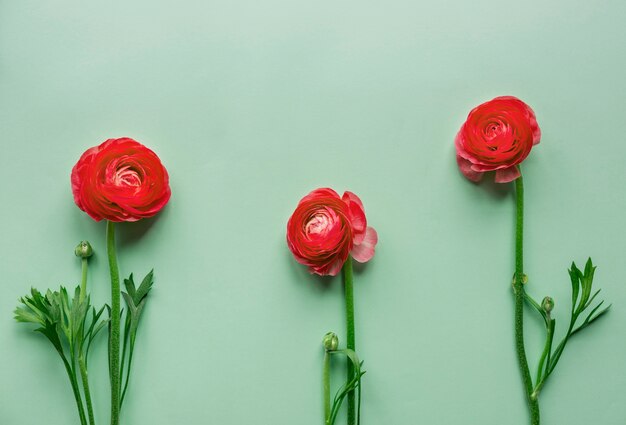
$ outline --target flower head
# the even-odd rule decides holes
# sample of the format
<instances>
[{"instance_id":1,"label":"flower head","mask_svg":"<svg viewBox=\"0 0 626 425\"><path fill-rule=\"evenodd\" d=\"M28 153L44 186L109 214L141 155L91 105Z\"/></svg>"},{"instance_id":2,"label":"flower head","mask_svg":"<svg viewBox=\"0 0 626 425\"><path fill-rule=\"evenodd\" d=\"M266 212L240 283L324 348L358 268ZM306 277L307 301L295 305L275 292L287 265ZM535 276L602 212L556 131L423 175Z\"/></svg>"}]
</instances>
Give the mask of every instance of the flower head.
<instances>
[{"instance_id":1,"label":"flower head","mask_svg":"<svg viewBox=\"0 0 626 425\"><path fill-rule=\"evenodd\" d=\"M495 171L495 180L498 184L512 181L520 176L518 165L528 156L532 147L540 141L541 132L532 109L522 101L512 96L503 96L479 105L470 112L465 122L456 136L455 143L457 154L457 162L461 172L469 179L476 182L480 180L485 172Z\"/></svg>"},{"instance_id":2,"label":"flower head","mask_svg":"<svg viewBox=\"0 0 626 425\"><path fill-rule=\"evenodd\" d=\"M88 149L80 158L72 170L71 179L73 196L78 207L97 221L104 219L116 222L133 221L153 216L165 206L171 196L168 174L157 155L145 146L130 138L108 139L98 146Z\"/></svg>"},{"instance_id":3,"label":"flower head","mask_svg":"<svg viewBox=\"0 0 626 425\"><path fill-rule=\"evenodd\" d=\"M329 275L334 276L338 274L350 254L358 262L367 262L373 257L377 240L377 235L375 230L367 225L364 209L361 201L354 193L346 192L341 198L334 190L327 188L321 188L313 191L301 200L289 220L287 226L287 243L296 260L300 263L309 267L310 272L319 275Z\"/></svg>"}]
</instances>

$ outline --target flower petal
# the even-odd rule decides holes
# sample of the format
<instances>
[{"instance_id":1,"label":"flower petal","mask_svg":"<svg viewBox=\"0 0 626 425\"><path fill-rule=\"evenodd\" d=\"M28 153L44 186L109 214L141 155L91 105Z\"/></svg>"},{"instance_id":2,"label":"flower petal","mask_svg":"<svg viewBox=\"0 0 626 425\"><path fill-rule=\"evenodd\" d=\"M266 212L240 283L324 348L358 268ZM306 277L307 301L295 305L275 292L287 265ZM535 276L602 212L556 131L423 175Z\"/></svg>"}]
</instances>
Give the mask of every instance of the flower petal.
<instances>
[{"instance_id":1,"label":"flower petal","mask_svg":"<svg viewBox=\"0 0 626 425\"><path fill-rule=\"evenodd\" d=\"M322 275L337 276L335 275L339 274L342 269L343 265L345 261L337 260L330 266L326 272L327 273L320 274ZM312 272L318 274L320 273Z\"/></svg>"},{"instance_id":2,"label":"flower petal","mask_svg":"<svg viewBox=\"0 0 626 425\"><path fill-rule=\"evenodd\" d=\"M495 183L507 183L513 181L518 178L521 174L517 166L513 166L507 168L496 170L495 175Z\"/></svg>"},{"instance_id":3,"label":"flower petal","mask_svg":"<svg viewBox=\"0 0 626 425\"><path fill-rule=\"evenodd\" d=\"M457 163L462 174L468 179L474 182L478 182L481 180L484 173L475 171L472 168L472 163L468 160L458 155L457 156Z\"/></svg>"},{"instance_id":4,"label":"flower petal","mask_svg":"<svg viewBox=\"0 0 626 425\"><path fill-rule=\"evenodd\" d=\"M353 232L353 243L359 245L364 238L367 225L367 222L362 202L358 196L351 192L347 191L343 194L342 199L348 208L349 217Z\"/></svg>"},{"instance_id":5,"label":"flower petal","mask_svg":"<svg viewBox=\"0 0 626 425\"><path fill-rule=\"evenodd\" d=\"M368 261L374 256L375 252L375 246L378 242L378 238L377 233L373 227L367 227L363 241L357 245L355 244L351 252L352 257L357 261L361 263L364 263Z\"/></svg>"}]
</instances>

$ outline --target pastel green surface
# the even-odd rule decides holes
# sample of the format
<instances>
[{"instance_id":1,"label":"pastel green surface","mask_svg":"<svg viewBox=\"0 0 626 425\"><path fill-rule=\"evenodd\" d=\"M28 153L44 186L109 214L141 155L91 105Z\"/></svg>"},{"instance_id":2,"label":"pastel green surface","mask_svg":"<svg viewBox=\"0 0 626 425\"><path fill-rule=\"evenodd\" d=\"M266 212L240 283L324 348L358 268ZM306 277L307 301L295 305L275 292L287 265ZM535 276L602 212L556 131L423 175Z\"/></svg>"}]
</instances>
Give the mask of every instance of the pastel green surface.
<instances>
[{"instance_id":1,"label":"pastel green surface","mask_svg":"<svg viewBox=\"0 0 626 425\"><path fill-rule=\"evenodd\" d=\"M626 287L624 278L626 121L626 3L619 1L502 2L493 0L433 2L398 1L117 1L105 2L20 0L0 2L0 191L2 210L0 253L0 421L1 425L78 424L70 388L61 364L47 341L11 319L16 300L33 285L42 288L78 284L81 268L72 251L79 240L88 238L96 250L89 282L96 303L109 302L103 223L96 223L73 205L68 174L82 151L110 137L131 136L157 151L170 172L173 197L158 219L118 226L121 273L142 275L154 266L157 280L141 325L130 391L123 412L123 424L321 424L321 336L333 329L345 343L341 280L314 278L291 258L285 243L285 223L301 197L320 185L358 193L380 238L375 259L356 271L355 292L358 352L365 361L363 424L527 424L527 414L513 346L513 300L512 295L514 203L510 186L472 185L456 169L452 139L471 108L498 95L516 95L534 107L544 137L525 163L526 205L526 264L531 294L554 296L560 336L568 314L570 284L566 269L573 259L581 266L589 255L598 266L596 284L614 308L608 315L572 341L541 395L543 425L624 425L626 418ZM90 362L98 424L109 423L105 341L101 339ZM542 329L538 318L526 316L528 353L534 368L541 346Z\"/></svg>"}]
</instances>

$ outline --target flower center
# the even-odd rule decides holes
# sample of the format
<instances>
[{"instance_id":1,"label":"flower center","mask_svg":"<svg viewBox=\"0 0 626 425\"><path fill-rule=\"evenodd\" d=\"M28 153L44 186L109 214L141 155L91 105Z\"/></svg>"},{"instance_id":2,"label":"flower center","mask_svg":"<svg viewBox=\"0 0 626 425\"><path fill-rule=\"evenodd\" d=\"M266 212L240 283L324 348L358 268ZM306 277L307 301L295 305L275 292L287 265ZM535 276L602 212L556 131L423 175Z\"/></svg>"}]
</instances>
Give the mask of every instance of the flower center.
<instances>
[{"instance_id":1,"label":"flower center","mask_svg":"<svg viewBox=\"0 0 626 425\"><path fill-rule=\"evenodd\" d=\"M488 123L484 130L484 134L486 139L491 139L495 138L501 134L502 130L502 125L501 123L496 121L491 121L493 122Z\"/></svg>"},{"instance_id":2,"label":"flower center","mask_svg":"<svg viewBox=\"0 0 626 425\"><path fill-rule=\"evenodd\" d=\"M305 226L305 231L307 235L323 236L328 233L333 224L333 219L326 214L322 212L318 212L312 216Z\"/></svg>"},{"instance_id":3,"label":"flower center","mask_svg":"<svg viewBox=\"0 0 626 425\"><path fill-rule=\"evenodd\" d=\"M126 165L118 169L115 174L114 179L114 184L118 186L127 186L136 187L141 186L142 182L141 175L135 170L128 165Z\"/></svg>"}]
</instances>

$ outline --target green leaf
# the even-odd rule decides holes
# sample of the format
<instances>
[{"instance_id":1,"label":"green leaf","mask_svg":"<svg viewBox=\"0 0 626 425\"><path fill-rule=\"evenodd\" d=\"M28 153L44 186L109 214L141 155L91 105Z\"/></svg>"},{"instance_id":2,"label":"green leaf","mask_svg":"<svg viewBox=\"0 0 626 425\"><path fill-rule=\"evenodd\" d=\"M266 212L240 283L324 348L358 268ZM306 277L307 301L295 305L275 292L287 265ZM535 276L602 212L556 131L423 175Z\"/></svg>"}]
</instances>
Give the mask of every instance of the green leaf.
<instances>
[{"instance_id":1,"label":"green leaf","mask_svg":"<svg viewBox=\"0 0 626 425\"><path fill-rule=\"evenodd\" d=\"M601 301L588 315L581 325L580 325L575 329L571 332L570 336L590 325L592 323L597 319L606 313L611 308L612 304L608 306L595 315L596 311L603 305L604 301Z\"/></svg>"},{"instance_id":2,"label":"green leaf","mask_svg":"<svg viewBox=\"0 0 626 425\"><path fill-rule=\"evenodd\" d=\"M131 315L133 314L136 309L133 298L129 294L125 292L121 292L123 298Z\"/></svg>"},{"instance_id":3,"label":"green leaf","mask_svg":"<svg viewBox=\"0 0 626 425\"><path fill-rule=\"evenodd\" d=\"M134 283L131 276L127 285L128 293L121 293L128 308L128 312L126 316L124 330L122 355L120 367L120 374L123 378L123 382L120 382L122 390L120 400L120 405L123 404L128 387L133 358L134 348L141 314L145 305L147 295L151 289L153 284L153 270L151 270L144 278L138 288L135 289Z\"/></svg>"},{"instance_id":4,"label":"green leaf","mask_svg":"<svg viewBox=\"0 0 626 425\"><path fill-rule=\"evenodd\" d=\"M41 324L39 325L44 325L43 319L41 315L31 309L22 307L17 307L14 312L15 316L15 320L19 322L32 323Z\"/></svg>"},{"instance_id":5,"label":"green leaf","mask_svg":"<svg viewBox=\"0 0 626 425\"><path fill-rule=\"evenodd\" d=\"M131 318L130 326L129 331L130 332L131 350L134 348L135 338L136 340L136 335L139 323L139 319L142 311L145 304L145 298L139 304Z\"/></svg>"},{"instance_id":6,"label":"green leaf","mask_svg":"<svg viewBox=\"0 0 626 425\"><path fill-rule=\"evenodd\" d=\"M128 279L124 279L124 284L129 295L134 299L135 297L136 291L133 276L132 272Z\"/></svg>"},{"instance_id":7,"label":"green leaf","mask_svg":"<svg viewBox=\"0 0 626 425\"><path fill-rule=\"evenodd\" d=\"M579 285L580 287L579 278L580 272L577 268L573 261L571 267L568 271L571 280L572 288L572 315L577 304L577 302L579 291Z\"/></svg>"},{"instance_id":8,"label":"green leaf","mask_svg":"<svg viewBox=\"0 0 626 425\"><path fill-rule=\"evenodd\" d=\"M65 358L64 352L60 337L56 329L56 326L52 323L47 323L46 326L35 329L35 332L39 332L46 336L53 345L62 358Z\"/></svg>"},{"instance_id":9,"label":"green leaf","mask_svg":"<svg viewBox=\"0 0 626 425\"><path fill-rule=\"evenodd\" d=\"M352 363L354 367L354 376L339 388L334 398L331 409L330 424L333 425L343 401L349 392L354 391L358 392L359 407L357 411L357 424L361 423L360 422L361 378L365 373L365 371L361 371L361 367L363 363L359 361L357 354L352 349L342 349L344 350L329 351L330 354L335 355L346 355Z\"/></svg>"},{"instance_id":10,"label":"green leaf","mask_svg":"<svg viewBox=\"0 0 626 425\"><path fill-rule=\"evenodd\" d=\"M586 263L582 273L573 262L569 272L572 285L572 311L568 331L555 350L552 358L549 357L546 376L544 379L553 371L561 356L568 341L572 336L588 326L608 311L611 306L599 311L604 302L602 301L592 308L582 323L576 327L579 316L592 305L595 299L601 291L599 288L592 296L593 281L596 268L593 264L590 257Z\"/></svg>"},{"instance_id":11,"label":"green leaf","mask_svg":"<svg viewBox=\"0 0 626 425\"><path fill-rule=\"evenodd\" d=\"M134 297L135 305L138 305L141 300L146 296L151 289L153 284L153 270L151 270L144 278L136 293Z\"/></svg>"}]
</instances>

